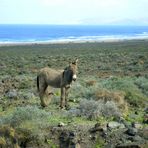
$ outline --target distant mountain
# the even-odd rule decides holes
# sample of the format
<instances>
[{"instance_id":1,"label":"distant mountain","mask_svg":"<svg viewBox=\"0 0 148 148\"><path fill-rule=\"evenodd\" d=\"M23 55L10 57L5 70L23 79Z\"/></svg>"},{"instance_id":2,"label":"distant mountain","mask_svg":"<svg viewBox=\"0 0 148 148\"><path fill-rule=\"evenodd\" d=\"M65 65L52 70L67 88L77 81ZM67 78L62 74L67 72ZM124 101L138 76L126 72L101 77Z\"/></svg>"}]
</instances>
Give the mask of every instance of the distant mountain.
<instances>
[{"instance_id":1,"label":"distant mountain","mask_svg":"<svg viewBox=\"0 0 148 148\"><path fill-rule=\"evenodd\" d=\"M81 22L81 24L96 25L131 25L132 27L132 25L136 26L134 25L139 26L148 26L148 18L138 18L134 19L136 18L131 19L129 18L121 19L117 19L115 18L111 19L103 18L105 19L101 18L102 19L98 18L92 18L94 19L90 18L92 19L85 19L78 22Z\"/></svg>"}]
</instances>

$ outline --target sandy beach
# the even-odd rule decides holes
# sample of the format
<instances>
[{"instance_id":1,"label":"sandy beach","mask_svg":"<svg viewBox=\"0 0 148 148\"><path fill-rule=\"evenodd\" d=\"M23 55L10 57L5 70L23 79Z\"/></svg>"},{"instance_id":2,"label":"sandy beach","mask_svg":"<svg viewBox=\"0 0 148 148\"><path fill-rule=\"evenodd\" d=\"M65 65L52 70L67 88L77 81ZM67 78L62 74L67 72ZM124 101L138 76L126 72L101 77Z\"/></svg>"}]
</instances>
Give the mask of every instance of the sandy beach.
<instances>
[{"instance_id":1,"label":"sandy beach","mask_svg":"<svg viewBox=\"0 0 148 148\"><path fill-rule=\"evenodd\" d=\"M103 40L103 39L101 40L86 40L88 41L84 40L80 40L76 41L78 40L72 41L64 41L66 40L60 41L56 41L58 40L52 41L44 41L28 42L0 42L0 47L5 46L22 46L37 45L41 45L56 44L63 44L78 43L108 43L119 42L123 42L134 41L132 42L141 41L148 41L148 39L107 39Z\"/></svg>"}]
</instances>

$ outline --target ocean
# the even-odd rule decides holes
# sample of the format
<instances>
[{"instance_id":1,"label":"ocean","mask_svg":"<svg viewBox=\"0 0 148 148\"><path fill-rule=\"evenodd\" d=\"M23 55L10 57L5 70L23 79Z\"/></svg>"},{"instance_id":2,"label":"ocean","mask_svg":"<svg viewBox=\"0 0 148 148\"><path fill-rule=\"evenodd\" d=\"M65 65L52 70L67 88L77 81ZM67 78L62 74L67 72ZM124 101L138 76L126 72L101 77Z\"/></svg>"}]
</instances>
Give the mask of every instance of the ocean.
<instances>
[{"instance_id":1,"label":"ocean","mask_svg":"<svg viewBox=\"0 0 148 148\"><path fill-rule=\"evenodd\" d=\"M52 42L73 42L100 41L124 40L133 39L148 39L148 26L98 26L78 25L0 25L0 43L24 43Z\"/></svg>"}]
</instances>

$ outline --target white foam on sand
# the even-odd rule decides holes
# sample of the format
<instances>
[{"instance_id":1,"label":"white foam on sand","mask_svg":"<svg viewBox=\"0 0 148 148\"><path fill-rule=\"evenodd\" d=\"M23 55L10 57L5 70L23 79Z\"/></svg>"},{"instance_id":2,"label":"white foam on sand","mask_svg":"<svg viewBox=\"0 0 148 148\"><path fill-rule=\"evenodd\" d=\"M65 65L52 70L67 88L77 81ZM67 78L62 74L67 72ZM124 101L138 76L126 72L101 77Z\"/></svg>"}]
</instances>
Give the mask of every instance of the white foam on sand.
<instances>
[{"instance_id":1,"label":"white foam on sand","mask_svg":"<svg viewBox=\"0 0 148 148\"><path fill-rule=\"evenodd\" d=\"M78 36L80 37L70 36L65 38L61 38L53 39L42 41L38 41L34 39L33 39L26 41L0 41L0 46L7 46L24 45L41 44L60 44L64 43L62 44L69 43L80 43L91 42L89 43L96 42L116 42L128 40L147 40L148 38L148 32L144 32L141 34L137 34L134 36L119 35L101 36Z\"/></svg>"}]
</instances>

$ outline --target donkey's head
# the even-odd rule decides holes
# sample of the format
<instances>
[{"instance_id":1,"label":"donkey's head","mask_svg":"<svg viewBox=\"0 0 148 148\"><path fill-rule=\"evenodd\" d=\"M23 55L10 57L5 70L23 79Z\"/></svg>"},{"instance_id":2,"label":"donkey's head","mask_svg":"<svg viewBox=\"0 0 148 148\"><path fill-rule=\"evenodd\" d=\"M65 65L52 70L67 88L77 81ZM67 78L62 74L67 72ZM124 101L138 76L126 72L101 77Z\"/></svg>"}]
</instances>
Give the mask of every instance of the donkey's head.
<instances>
[{"instance_id":1,"label":"donkey's head","mask_svg":"<svg viewBox=\"0 0 148 148\"><path fill-rule=\"evenodd\" d=\"M76 60L70 63L68 67L65 68L64 72L64 76L69 84L70 83L73 81L76 81L77 77L77 67L78 59L76 59Z\"/></svg>"}]
</instances>

